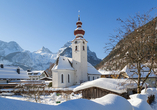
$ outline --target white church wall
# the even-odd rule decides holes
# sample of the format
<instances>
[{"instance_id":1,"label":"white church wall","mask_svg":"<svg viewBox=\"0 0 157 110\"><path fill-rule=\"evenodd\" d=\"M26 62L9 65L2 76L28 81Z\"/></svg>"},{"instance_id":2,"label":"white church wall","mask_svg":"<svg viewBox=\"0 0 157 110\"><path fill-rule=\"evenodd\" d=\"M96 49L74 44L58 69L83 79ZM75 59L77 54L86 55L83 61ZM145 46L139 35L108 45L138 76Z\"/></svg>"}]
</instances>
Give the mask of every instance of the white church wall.
<instances>
[{"instance_id":1,"label":"white church wall","mask_svg":"<svg viewBox=\"0 0 157 110\"><path fill-rule=\"evenodd\" d=\"M75 81L74 80L74 71L72 70L56 70L54 71L53 69L53 87L57 88L61 88L68 87L74 85ZM68 74L69 76L69 82L68 79ZM62 78L63 75L63 80Z\"/></svg>"},{"instance_id":2,"label":"white church wall","mask_svg":"<svg viewBox=\"0 0 157 110\"><path fill-rule=\"evenodd\" d=\"M101 78L101 75L96 75L92 74L94 75L88 75L88 81L91 81L96 79Z\"/></svg>"},{"instance_id":3,"label":"white church wall","mask_svg":"<svg viewBox=\"0 0 157 110\"><path fill-rule=\"evenodd\" d=\"M72 54L73 62L73 66L76 71L76 77L75 79L77 83L78 84L82 82L87 81L87 42L83 39L75 39L72 43ZM77 45L77 50L75 49L76 47ZM83 47L84 45L84 49L83 51ZM83 42L84 40L84 44Z\"/></svg>"},{"instance_id":4,"label":"white church wall","mask_svg":"<svg viewBox=\"0 0 157 110\"><path fill-rule=\"evenodd\" d=\"M81 48L80 48L82 51L81 51L82 52L81 54L83 54L81 55L82 58L81 58L81 61L82 63L81 63L81 66L82 66L82 78L81 79L83 79L84 81L87 81L88 78L87 77L88 75L87 75L87 42L85 42L85 40L83 40L81 41L82 43L81 43ZM83 50L83 46L84 46L84 50ZM83 42L84 42L84 43Z\"/></svg>"}]
</instances>

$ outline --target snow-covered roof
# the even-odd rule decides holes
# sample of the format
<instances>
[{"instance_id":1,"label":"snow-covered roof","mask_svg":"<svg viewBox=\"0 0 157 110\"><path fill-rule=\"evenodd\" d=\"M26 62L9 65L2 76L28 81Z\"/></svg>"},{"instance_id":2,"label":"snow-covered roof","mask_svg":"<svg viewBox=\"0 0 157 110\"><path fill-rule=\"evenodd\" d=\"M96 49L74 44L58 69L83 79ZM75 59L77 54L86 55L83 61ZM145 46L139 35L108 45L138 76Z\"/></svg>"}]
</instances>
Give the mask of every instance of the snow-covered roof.
<instances>
[{"instance_id":1,"label":"snow-covered roof","mask_svg":"<svg viewBox=\"0 0 157 110\"><path fill-rule=\"evenodd\" d=\"M93 101L100 104L104 106L104 110L133 110L133 108L131 104L130 104L128 100L118 95L112 94L108 94L100 98L93 99L92 101Z\"/></svg>"},{"instance_id":2,"label":"snow-covered roof","mask_svg":"<svg viewBox=\"0 0 157 110\"><path fill-rule=\"evenodd\" d=\"M0 68L0 78L3 79L29 79L29 76L28 76L26 71L25 71L21 68L13 66L8 66L4 65L4 68ZM17 68L21 69L20 70L20 74L17 73Z\"/></svg>"},{"instance_id":3,"label":"snow-covered roof","mask_svg":"<svg viewBox=\"0 0 157 110\"><path fill-rule=\"evenodd\" d=\"M96 87L112 91L118 93L122 93L127 92L127 88L135 88L137 87L136 83L131 81L132 80L124 79L120 79L104 78L101 78L91 81L86 82L81 85L77 87L73 90L74 92L78 91L92 87Z\"/></svg>"},{"instance_id":4,"label":"snow-covered roof","mask_svg":"<svg viewBox=\"0 0 157 110\"><path fill-rule=\"evenodd\" d=\"M101 74L98 70L94 69L96 68L94 67L88 62L87 64L88 74L91 75L89 74L93 75L91 74L101 75Z\"/></svg>"},{"instance_id":5,"label":"snow-covered roof","mask_svg":"<svg viewBox=\"0 0 157 110\"><path fill-rule=\"evenodd\" d=\"M58 64L56 63L52 69L53 70L66 70L64 69L69 70L73 70L75 69L71 66L72 64L72 60L73 62L72 58L70 58L63 56L61 56L59 57L57 62L58 62ZM87 68L89 76L91 74L101 75L101 73L96 70L88 61L87 64Z\"/></svg>"},{"instance_id":6,"label":"snow-covered roof","mask_svg":"<svg viewBox=\"0 0 157 110\"><path fill-rule=\"evenodd\" d=\"M64 69L69 70L74 70L70 63L71 63L69 59L70 59L70 58L63 56L59 56L58 61L57 60L58 64L55 64L53 68L51 69L54 70L66 70Z\"/></svg>"},{"instance_id":7,"label":"snow-covered roof","mask_svg":"<svg viewBox=\"0 0 157 110\"><path fill-rule=\"evenodd\" d=\"M45 71L30 71L32 72L28 72L26 73L30 76L39 76Z\"/></svg>"},{"instance_id":8,"label":"snow-covered roof","mask_svg":"<svg viewBox=\"0 0 157 110\"><path fill-rule=\"evenodd\" d=\"M50 77L43 77L39 79L42 80L47 79L52 80L52 78Z\"/></svg>"},{"instance_id":9,"label":"snow-covered roof","mask_svg":"<svg viewBox=\"0 0 157 110\"><path fill-rule=\"evenodd\" d=\"M130 77L128 78L138 78L138 75L134 73L137 73L137 70L135 66L130 66L130 67L127 65L120 71L121 73L124 72ZM146 77L149 72L149 67L147 67L143 65L142 64L143 69L142 67L141 73L141 77ZM154 74L153 70L149 76L150 77L157 77L157 75L155 74Z\"/></svg>"},{"instance_id":10,"label":"snow-covered roof","mask_svg":"<svg viewBox=\"0 0 157 110\"><path fill-rule=\"evenodd\" d=\"M102 75L108 75L119 74L119 71L109 71L101 70L102 69L98 70Z\"/></svg>"}]
</instances>

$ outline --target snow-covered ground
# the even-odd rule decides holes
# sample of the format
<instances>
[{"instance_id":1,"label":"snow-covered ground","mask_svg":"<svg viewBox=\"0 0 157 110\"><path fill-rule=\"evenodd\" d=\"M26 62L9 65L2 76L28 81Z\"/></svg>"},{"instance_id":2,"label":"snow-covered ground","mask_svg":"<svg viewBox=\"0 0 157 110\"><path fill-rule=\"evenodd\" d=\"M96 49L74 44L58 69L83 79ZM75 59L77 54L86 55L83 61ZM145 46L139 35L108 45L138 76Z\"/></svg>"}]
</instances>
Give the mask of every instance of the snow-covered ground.
<instances>
[{"instance_id":1,"label":"snow-covered ground","mask_svg":"<svg viewBox=\"0 0 157 110\"><path fill-rule=\"evenodd\" d=\"M70 95L62 94L56 94L55 92L49 95L43 96L45 95L40 96L40 100L37 102L44 104L53 105L57 105L66 101L71 100L78 99L82 97L82 95L80 94L75 94L71 93ZM16 95L12 96L1 96L2 98L6 98L10 99L19 100L32 102L36 102L34 98L30 98L26 96ZM59 102L61 103L56 103Z\"/></svg>"},{"instance_id":2,"label":"snow-covered ground","mask_svg":"<svg viewBox=\"0 0 157 110\"><path fill-rule=\"evenodd\" d=\"M144 89L141 94L137 94L131 95L129 100L127 100L124 98L120 96L113 94L109 94L104 96L100 98L88 100L86 99L79 99L81 98L81 94L73 94L73 93L68 96L64 95L66 94L58 95L55 93L51 94L51 95L43 96L39 97L41 98L40 103L35 103L34 104L35 100L28 98L27 98L20 96L1 96L0 99L0 109L3 110L11 110L9 109L16 110L35 110L33 109L41 110L45 109L50 110L91 110L157 110L157 99L156 97L155 102L150 105L146 102L149 95L155 95L157 98L157 89L155 88L148 88L146 94ZM60 100L61 104L55 103L58 102L59 102Z\"/></svg>"}]
</instances>

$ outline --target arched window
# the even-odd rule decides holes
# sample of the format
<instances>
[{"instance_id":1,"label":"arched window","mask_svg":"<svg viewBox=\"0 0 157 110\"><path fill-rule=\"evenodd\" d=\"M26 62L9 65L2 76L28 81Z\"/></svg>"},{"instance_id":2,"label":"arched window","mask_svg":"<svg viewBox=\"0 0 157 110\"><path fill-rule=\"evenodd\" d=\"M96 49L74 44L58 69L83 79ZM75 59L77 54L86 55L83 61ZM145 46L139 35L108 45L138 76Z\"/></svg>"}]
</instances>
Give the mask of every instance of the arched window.
<instances>
[{"instance_id":1,"label":"arched window","mask_svg":"<svg viewBox=\"0 0 157 110\"><path fill-rule=\"evenodd\" d=\"M93 79L94 81L94 77L93 75Z\"/></svg>"},{"instance_id":2,"label":"arched window","mask_svg":"<svg viewBox=\"0 0 157 110\"><path fill-rule=\"evenodd\" d=\"M75 51L77 51L77 46L75 46Z\"/></svg>"},{"instance_id":3,"label":"arched window","mask_svg":"<svg viewBox=\"0 0 157 110\"><path fill-rule=\"evenodd\" d=\"M61 83L64 83L63 77L64 78L62 73L61 78Z\"/></svg>"},{"instance_id":4,"label":"arched window","mask_svg":"<svg viewBox=\"0 0 157 110\"><path fill-rule=\"evenodd\" d=\"M85 50L84 46L83 45L83 50Z\"/></svg>"},{"instance_id":5,"label":"arched window","mask_svg":"<svg viewBox=\"0 0 157 110\"><path fill-rule=\"evenodd\" d=\"M68 73L68 83L70 83L70 75Z\"/></svg>"},{"instance_id":6,"label":"arched window","mask_svg":"<svg viewBox=\"0 0 157 110\"><path fill-rule=\"evenodd\" d=\"M90 81L90 76L88 76L88 81Z\"/></svg>"},{"instance_id":7,"label":"arched window","mask_svg":"<svg viewBox=\"0 0 157 110\"><path fill-rule=\"evenodd\" d=\"M85 44L84 40L83 43L84 44Z\"/></svg>"},{"instance_id":8,"label":"arched window","mask_svg":"<svg viewBox=\"0 0 157 110\"><path fill-rule=\"evenodd\" d=\"M77 41L75 41L75 44L77 44Z\"/></svg>"}]
</instances>

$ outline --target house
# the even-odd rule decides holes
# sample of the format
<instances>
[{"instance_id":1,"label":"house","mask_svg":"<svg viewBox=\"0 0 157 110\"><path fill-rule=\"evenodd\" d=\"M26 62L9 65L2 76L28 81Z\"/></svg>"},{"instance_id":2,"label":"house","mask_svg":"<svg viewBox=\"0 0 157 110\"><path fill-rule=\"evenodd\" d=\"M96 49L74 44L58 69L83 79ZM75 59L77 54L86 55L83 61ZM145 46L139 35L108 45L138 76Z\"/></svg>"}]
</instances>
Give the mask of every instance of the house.
<instances>
[{"instance_id":1,"label":"house","mask_svg":"<svg viewBox=\"0 0 157 110\"><path fill-rule=\"evenodd\" d=\"M137 84L134 82L130 80L125 79L121 79L105 78L100 78L92 81L90 81L83 83L79 86L73 89L73 92L77 93L78 92L82 92L82 98L90 99L97 98L101 97L110 93L116 94L122 96L126 98L128 98L128 95L132 94L135 89L137 88Z\"/></svg>"},{"instance_id":2,"label":"house","mask_svg":"<svg viewBox=\"0 0 157 110\"><path fill-rule=\"evenodd\" d=\"M123 78L129 78L135 80L139 79L138 78L138 75L136 74L137 72L136 66L130 65L126 65L120 72L120 77ZM146 83L150 84L147 86L149 87L157 87L157 74L156 74L152 71L148 78L147 77ZM147 75L149 72L149 67L148 67L144 65L142 65L143 67L141 71L141 79L144 80L144 79Z\"/></svg>"},{"instance_id":3,"label":"house","mask_svg":"<svg viewBox=\"0 0 157 110\"><path fill-rule=\"evenodd\" d=\"M9 83L10 81L21 80L28 80L29 79L29 75L28 77L27 72L22 69L22 68L14 66L9 66L1 64L0 67L0 83Z\"/></svg>"},{"instance_id":4,"label":"house","mask_svg":"<svg viewBox=\"0 0 157 110\"><path fill-rule=\"evenodd\" d=\"M1 64L0 65L0 89L5 88L12 88L16 86L18 84L16 83L11 83L14 82L19 82L21 80L27 80L29 79L29 75L28 77L27 72L22 69L22 68L14 66L9 66Z\"/></svg>"},{"instance_id":5,"label":"house","mask_svg":"<svg viewBox=\"0 0 157 110\"><path fill-rule=\"evenodd\" d=\"M99 72L101 73L101 78L112 78L116 79L119 78L119 71L109 71L101 70L100 68Z\"/></svg>"},{"instance_id":6,"label":"house","mask_svg":"<svg viewBox=\"0 0 157 110\"><path fill-rule=\"evenodd\" d=\"M76 22L77 27L74 31L75 38L72 42L72 58L64 57L65 56L60 56L58 57L54 66L52 69L52 79L53 77L52 83L52 87L57 88L62 88L70 86L77 84L80 84L89 80L93 80L101 77L101 73L98 72L87 60L87 42L83 36L85 33L81 26L82 26L82 22L80 21L80 17L78 17L78 19L77 24Z\"/></svg>"},{"instance_id":7,"label":"house","mask_svg":"<svg viewBox=\"0 0 157 110\"><path fill-rule=\"evenodd\" d=\"M27 70L27 74L28 74L30 80L40 80L40 75L45 71L33 71Z\"/></svg>"}]
</instances>

